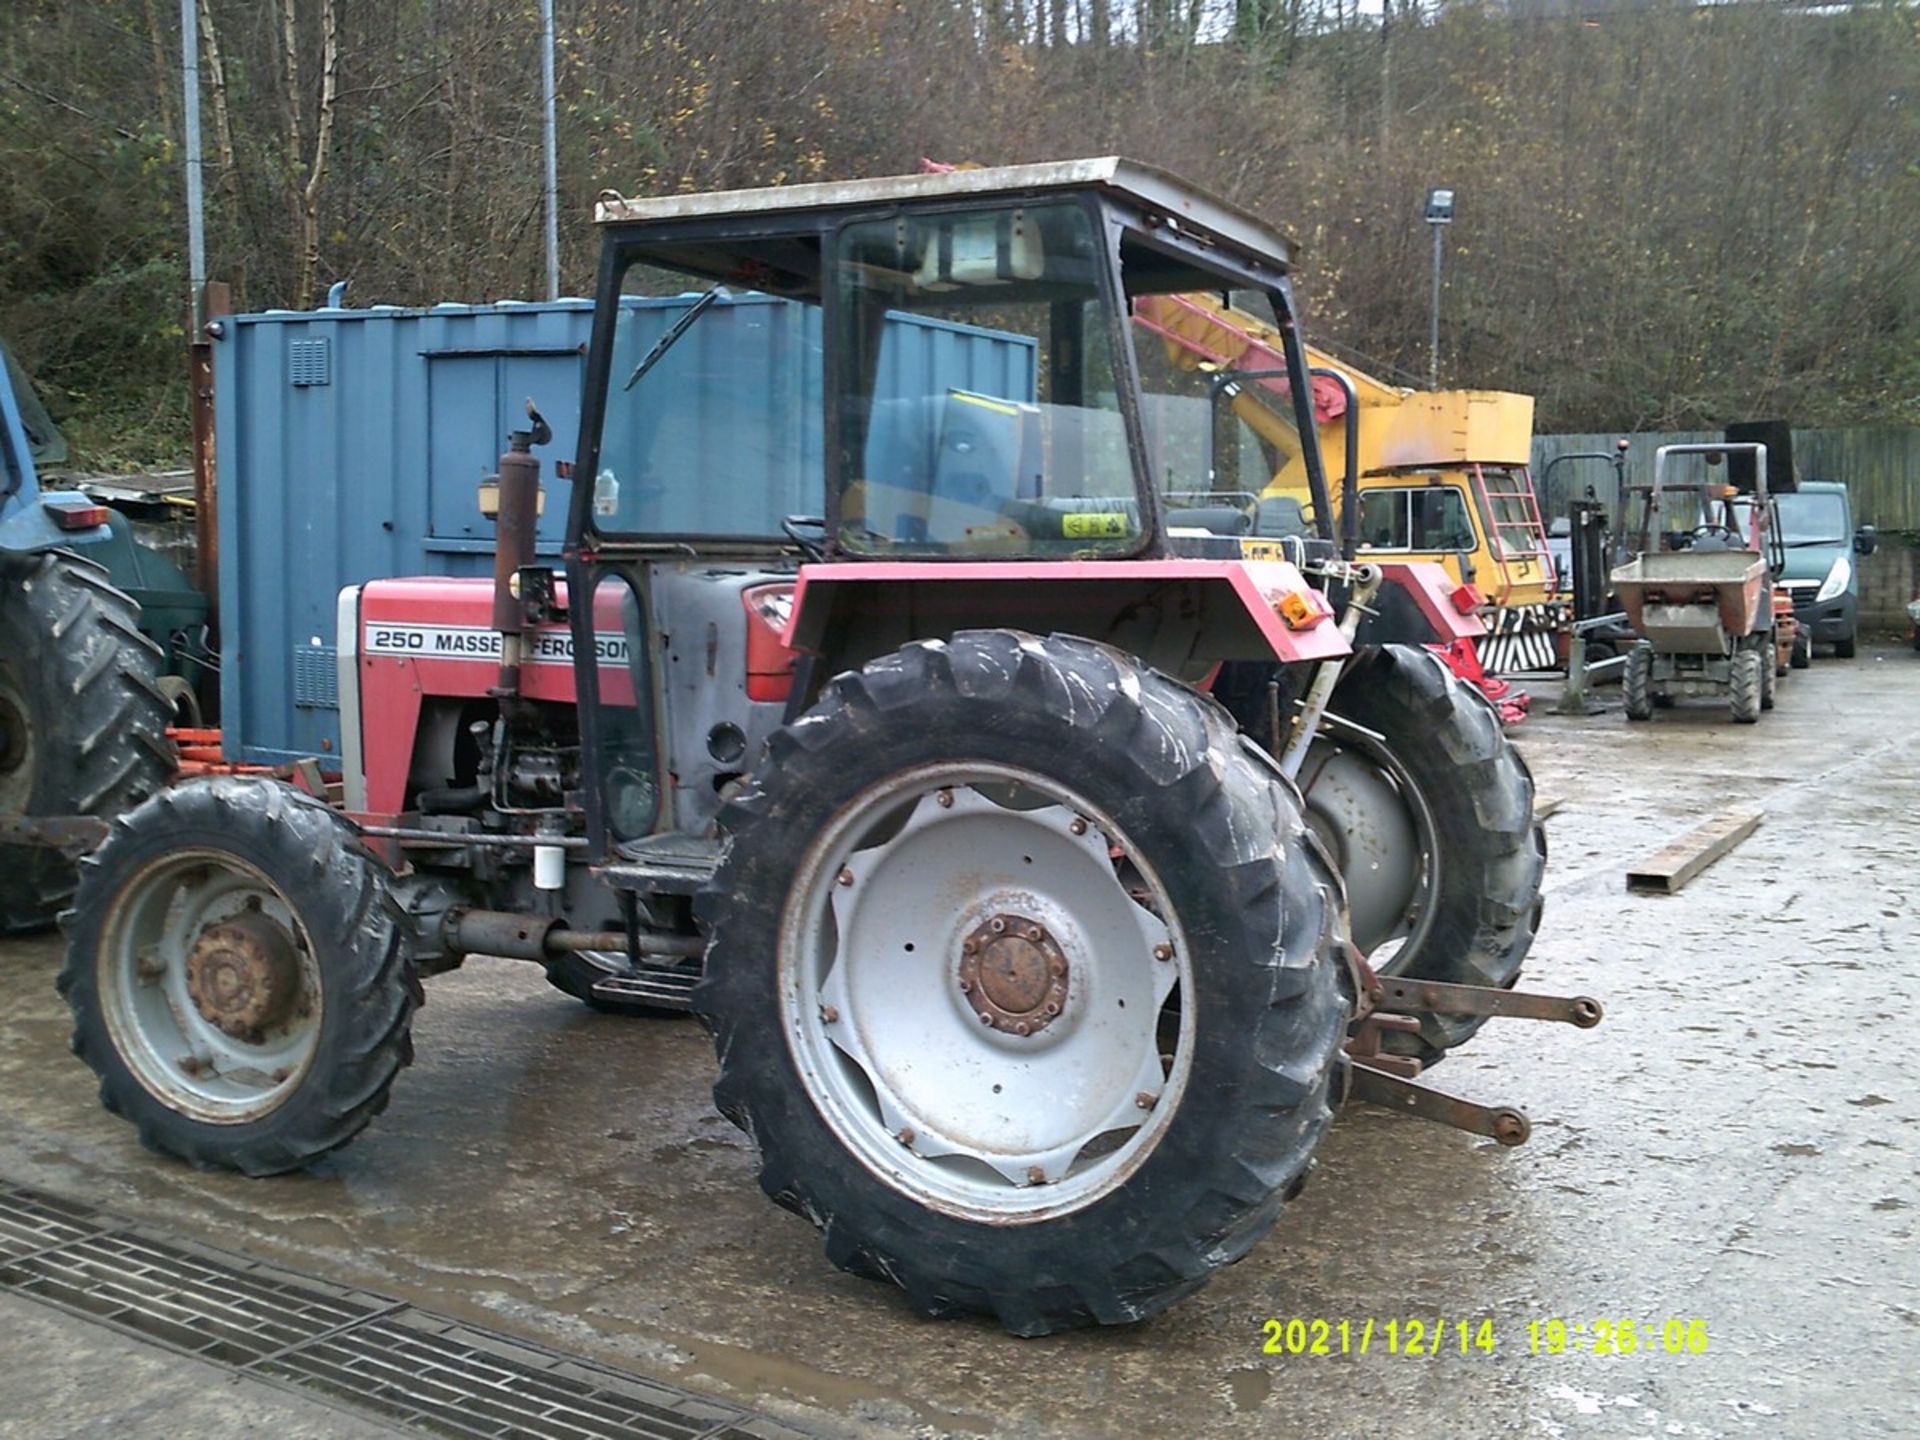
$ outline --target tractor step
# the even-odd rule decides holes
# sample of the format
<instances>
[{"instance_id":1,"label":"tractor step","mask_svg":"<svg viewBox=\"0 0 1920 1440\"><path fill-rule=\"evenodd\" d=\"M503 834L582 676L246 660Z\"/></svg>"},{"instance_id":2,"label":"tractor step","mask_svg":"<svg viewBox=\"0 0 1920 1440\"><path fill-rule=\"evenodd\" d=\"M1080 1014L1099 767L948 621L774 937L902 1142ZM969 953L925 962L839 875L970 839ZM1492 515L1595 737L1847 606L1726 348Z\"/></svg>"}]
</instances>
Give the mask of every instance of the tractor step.
<instances>
[{"instance_id":1,"label":"tractor step","mask_svg":"<svg viewBox=\"0 0 1920 1440\"><path fill-rule=\"evenodd\" d=\"M695 961L675 966L643 964L627 975L611 975L595 981L591 987L592 996L597 1001L628 1004L642 1004L665 1010L690 1011L692 991L702 977L704 965Z\"/></svg>"},{"instance_id":2,"label":"tractor step","mask_svg":"<svg viewBox=\"0 0 1920 1440\"><path fill-rule=\"evenodd\" d=\"M721 841L673 834L622 843L618 848L620 858L608 864L602 872L608 884L620 891L682 895L696 894L712 876L720 861Z\"/></svg>"}]
</instances>

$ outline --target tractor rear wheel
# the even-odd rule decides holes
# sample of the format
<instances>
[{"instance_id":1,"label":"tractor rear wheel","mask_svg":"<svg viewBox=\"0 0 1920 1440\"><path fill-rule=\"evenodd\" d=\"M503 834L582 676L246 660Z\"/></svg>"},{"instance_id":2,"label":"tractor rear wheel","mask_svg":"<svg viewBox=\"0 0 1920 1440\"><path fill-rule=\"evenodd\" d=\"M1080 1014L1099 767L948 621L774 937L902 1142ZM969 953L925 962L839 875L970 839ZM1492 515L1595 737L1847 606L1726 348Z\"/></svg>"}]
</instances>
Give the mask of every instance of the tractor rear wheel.
<instances>
[{"instance_id":1,"label":"tractor rear wheel","mask_svg":"<svg viewBox=\"0 0 1920 1440\"><path fill-rule=\"evenodd\" d=\"M1354 942L1381 974L1480 986L1511 986L1517 977L1538 925L1545 858L1544 836L1533 814L1534 787L1527 765L1490 706L1425 648L1387 645L1358 652L1335 689L1328 711L1356 728L1334 725L1312 744L1299 775L1310 824L1331 852L1346 884ZM1485 1018L1426 1016L1419 1036L1388 1035L1387 1045L1431 1062L1475 1033Z\"/></svg>"},{"instance_id":2,"label":"tractor rear wheel","mask_svg":"<svg viewBox=\"0 0 1920 1440\"><path fill-rule=\"evenodd\" d=\"M411 1059L410 1022L422 995L409 958L410 922L390 891L385 867L364 848L352 826L328 806L279 782L221 778L192 782L166 790L117 822L107 844L84 860L59 987L74 1015L73 1050L98 1074L104 1107L134 1124L146 1146L198 1165L262 1175L298 1168L345 1144L385 1107L393 1078Z\"/></svg>"},{"instance_id":3,"label":"tractor rear wheel","mask_svg":"<svg viewBox=\"0 0 1920 1440\"><path fill-rule=\"evenodd\" d=\"M1730 659L1729 704L1732 718L1736 723L1751 724L1759 720L1762 708L1763 663L1760 652L1752 649L1742 649L1734 654Z\"/></svg>"},{"instance_id":4,"label":"tractor rear wheel","mask_svg":"<svg viewBox=\"0 0 1920 1440\"><path fill-rule=\"evenodd\" d=\"M1652 718L1656 703L1652 686L1653 650L1646 642L1639 642L1629 650L1623 672L1622 687L1626 717L1631 721L1646 721Z\"/></svg>"},{"instance_id":5,"label":"tractor rear wheel","mask_svg":"<svg viewBox=\"0 0 1920 1440\"><path fill-rule=\"evenodd\" d=\"M729 848L698 908L711 940L694 1006L714 1031L720 1066L715 1103L759 1145L765 1192L824 1229L827 1257L845 1270L898 1284L921 1313L990 1312L1017 1335L1142 1319L1191 1292L1258 1241L1299 1187L1326 1123L1348 1008L1339 948L1340 881L1305 825L1298 793L1213 701L1109 648L1079 639L982 630L909 646L834 679L813 709L775 734L751 787L722 814Z\"/></svg>"},{"instance_id":6,"label":"tractor rear wheel","mask_svg":"<svg viewBox=\"0 0 1920 1440\"><path fill-rule=\"evenodd\" d=\"M156 681L159 650L138 631L136 602L108 582L104 569L69 553L54 552L10 562L0 576L0 816L116 816L161 789L177 768L174 750L166 735L173 708ZM51 848L0 846L0 933L25 931L49 926L74 893L74 865L67 856Z\"/></svg>"}]
</instances>

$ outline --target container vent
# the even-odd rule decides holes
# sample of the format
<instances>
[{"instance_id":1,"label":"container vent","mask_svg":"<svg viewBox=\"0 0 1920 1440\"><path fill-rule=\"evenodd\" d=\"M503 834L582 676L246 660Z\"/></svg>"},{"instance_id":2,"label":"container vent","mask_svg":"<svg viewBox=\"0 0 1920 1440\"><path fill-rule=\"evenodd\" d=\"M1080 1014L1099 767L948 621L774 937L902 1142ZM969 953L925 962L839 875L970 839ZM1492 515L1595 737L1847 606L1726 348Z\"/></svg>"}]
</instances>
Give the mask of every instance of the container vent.
<instances>
[{"instance_id":1,"label":"container vent","mask_svg":"<svg viewBox=\"0 0 1920 1440\"><path fill-rule=\"evenodd\" d=\"M336 647L302 645L294 647L293 698L297 706L332 709L339 708L337 653Z\"/></svg>"},{"instance_id":2,"label":"container vent","mask_svg":"<svg viewBox=\"0 0 1920 1440\"><path fill-rule=\"evenodd\" d=\"M289 371L291 384L296 387L326 386L331 384L330 365L330 340L326 338L315 338L289 341Z\"/></svg>"}]
</instances>

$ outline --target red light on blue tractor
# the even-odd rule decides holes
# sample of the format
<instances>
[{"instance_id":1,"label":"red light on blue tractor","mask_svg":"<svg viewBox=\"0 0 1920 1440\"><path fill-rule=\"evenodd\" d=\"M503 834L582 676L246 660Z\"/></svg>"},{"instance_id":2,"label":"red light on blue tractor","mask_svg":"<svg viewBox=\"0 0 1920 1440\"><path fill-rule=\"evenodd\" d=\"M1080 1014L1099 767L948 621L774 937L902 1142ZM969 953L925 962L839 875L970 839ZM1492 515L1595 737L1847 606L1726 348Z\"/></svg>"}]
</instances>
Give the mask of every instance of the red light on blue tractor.
<instances>
[{"instance_id":1,"label":"red light on blue tractor","mask_svg":"<svg viewBox=\"0 0 1920 1440\"><path fill-rule=\"evenodd\" d=\"M107 524L110 514L108 507L96 503L70 500L45 500L43 505L58 527L64 530L74 531L92 528Z\"/></svg>"}]
</instances>

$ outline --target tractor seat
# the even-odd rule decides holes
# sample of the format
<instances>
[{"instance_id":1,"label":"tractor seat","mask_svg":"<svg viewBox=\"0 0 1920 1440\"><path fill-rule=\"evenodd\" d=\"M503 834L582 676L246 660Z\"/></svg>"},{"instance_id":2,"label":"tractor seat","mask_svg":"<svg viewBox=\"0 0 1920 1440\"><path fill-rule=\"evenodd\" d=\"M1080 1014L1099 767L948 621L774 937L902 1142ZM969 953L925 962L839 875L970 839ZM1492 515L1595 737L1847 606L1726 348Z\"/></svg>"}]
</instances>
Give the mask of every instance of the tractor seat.
<instances>
[{"instance_id":1,"label":"tractor seat","mask_svg":"<svg viewBox=\"0 0 1920 1440\"><path fill-rule=\"evenodd\" d=\"M1250 533L1253 519L1240 507L1229 505L1217 505L1169 509L1166 513L1166 522L1170 528L1198 529L1222 536L1237 536Z\"/></svg>"},{"instance_id":2,"label":"tractor seat","mask_svg":"<svg viewBox=\"0 0 1920 1440\"><path fill-rule=\"evenodd\" d=\"M1303 508L1299 501L1288 497L1275 497L1259 501L1256 510L1253 533L1260 538L1304 537L1310 532L1305 518Z\"/></svg>"}]
</instances>

